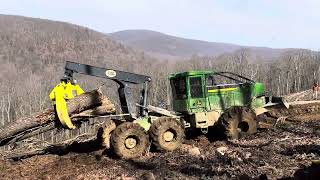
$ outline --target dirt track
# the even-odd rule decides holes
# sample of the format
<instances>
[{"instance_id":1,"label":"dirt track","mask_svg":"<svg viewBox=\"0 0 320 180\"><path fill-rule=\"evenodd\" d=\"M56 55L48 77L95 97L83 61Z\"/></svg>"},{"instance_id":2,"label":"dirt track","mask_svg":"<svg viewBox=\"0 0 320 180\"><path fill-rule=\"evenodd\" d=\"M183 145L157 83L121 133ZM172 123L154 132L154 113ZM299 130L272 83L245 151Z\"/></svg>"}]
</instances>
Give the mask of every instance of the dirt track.
<instances>
[{"instance_id":1,"label":"dirt track","mask_svg":"<svg viewBox=\"0 0 320 180\"><path fill-rule=\"evenodd\" d=\"M1 179L134 179L149 178L155 177L155 179L214 179L251 178L270 179L298 177L302 171L311 169L313 173L317 174L308 173L309 176L316 177L320 177L320 168L309 167L312 160L320 159L320 121L299 121L289 122L278 122L276 129L261 129L256 135L245 138L238 141L215 141L202 136L194 140L188 140L181 150L169 153L161 153L152 151L142 158L137 160L127 161L118 159L109 153L102 156L97 152L81 152L80 146L76 146L71 149L74 151L64 155L49 155L37 156L18 161L2 161L0 164L0 175ZM304 173L303 179L305 179L307 173ZM201 154L197 153L198 147Z\"/></svg>"}]
</instances>

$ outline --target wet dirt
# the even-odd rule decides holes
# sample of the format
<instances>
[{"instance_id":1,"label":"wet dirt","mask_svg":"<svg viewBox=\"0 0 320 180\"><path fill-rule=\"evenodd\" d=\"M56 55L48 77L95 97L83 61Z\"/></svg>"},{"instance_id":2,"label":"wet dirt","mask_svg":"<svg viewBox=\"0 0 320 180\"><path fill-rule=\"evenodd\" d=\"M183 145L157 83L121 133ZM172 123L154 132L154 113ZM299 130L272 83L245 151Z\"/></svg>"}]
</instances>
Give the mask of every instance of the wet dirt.
<instances>
[{"instance_id":1,"label":"wet dirt","mask_svg":"<svg viewBox=\"0 0 320 180\"><path fill-rule=\"evenodd\" d=\"M320 168L315 161L312 165L312 161L320 160L320 121L313 118L303 121L286 121L278 122L275 128L269 129L260 129L257 134L246 137L239 140L230 141L222 140L214 140L203 135L191 140L186 140L182 148L176 151L164 153L152 151L140 158L133 160L120 160L109 152L103 154L99 151L85 151L77 150L78 146L73 147L70 152L60 155L51 154L47 155L35 156L29 158L16 161L10 160L0 160L0 179L295 179L320 179ZM193 149L201 152L199 153L192 153Z\"/></svg>"}]
</instances>

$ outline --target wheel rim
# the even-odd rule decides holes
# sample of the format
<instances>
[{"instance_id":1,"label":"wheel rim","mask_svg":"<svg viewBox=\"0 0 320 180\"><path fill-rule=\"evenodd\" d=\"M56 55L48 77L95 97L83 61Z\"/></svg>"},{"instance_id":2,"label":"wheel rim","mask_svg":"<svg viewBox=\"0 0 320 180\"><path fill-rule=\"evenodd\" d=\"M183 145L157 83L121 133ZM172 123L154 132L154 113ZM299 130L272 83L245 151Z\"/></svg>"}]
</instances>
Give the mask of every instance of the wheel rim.
<instances>
[{"instance_id":1,"label":"wheel rim","mask_svg":"<svg viewBox=\"0 0 320 180\"><path fill-rule=\"evenodd\" d=\"M164 141L165 140L167 142L169 142L173 140L174 138L174 133L169 130L167 131L163 134Z\"/></svg>"},{"instance_id":2,"label":"wheel rim","mask_svg":"<svg viewBox=\"0 0 320 180\"><path fill-rule=\"evenodd\" d=\"M125 140L125 144L126 148L130 149L134 148L137 144L137 140L133 137L129 137Z\"/></svg>"}]
</instances>

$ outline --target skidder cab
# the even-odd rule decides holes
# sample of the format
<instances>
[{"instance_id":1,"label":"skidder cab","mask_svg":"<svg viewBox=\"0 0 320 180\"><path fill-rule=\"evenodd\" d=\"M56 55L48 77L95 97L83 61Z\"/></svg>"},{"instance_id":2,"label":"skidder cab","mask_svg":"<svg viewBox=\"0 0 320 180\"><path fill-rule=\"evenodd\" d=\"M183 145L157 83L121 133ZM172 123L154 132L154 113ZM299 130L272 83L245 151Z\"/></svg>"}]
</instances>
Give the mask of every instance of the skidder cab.
<instances>
[{"instance_id":1,"label":"skidder cab","mask_svg":"<svg viewBox=\"0 0 320 180\"><path fill-rule=\"evenodd\" d=\"M264 85L242 76L229 72L196 71L187 72L172 74L169 79L170 79L173 97L173 110L181 113L187 127L192 129L199 128L205 133L208 131L208 127L217 125L221 125L224 127L228 137L233 138L238 138L242 135L255 133L257 130L257 123L255 119L256 114L259 114L265 112L264 106L266 105L265 95L265 89Z\"/></svg>"}]
</instances>

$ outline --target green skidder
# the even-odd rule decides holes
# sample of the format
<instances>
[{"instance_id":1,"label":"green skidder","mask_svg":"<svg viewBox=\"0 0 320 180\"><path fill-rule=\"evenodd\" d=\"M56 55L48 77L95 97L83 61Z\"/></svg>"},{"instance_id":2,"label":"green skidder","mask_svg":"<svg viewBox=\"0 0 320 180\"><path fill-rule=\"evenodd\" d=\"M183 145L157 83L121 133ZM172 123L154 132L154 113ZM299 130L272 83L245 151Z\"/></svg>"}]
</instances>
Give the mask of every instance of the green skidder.
<instances>
[{"instance_id":1,"label":"green skidder","mask_svg":"<svg viewBox=\"0 0 320 180\"><path fill-rule=\"evenodd\" d=\"M245 77L229 72L195 71L189 71L187 72L172 74L169 78L171 86L173 98L172 104L173 112L162 109L157 107L149 106L149 122L151 125L143 125L142 121L136 121L140 124L148 131L152 142L157 149L165 151L170 151L179 147L184 139L186 131L193 132L198 129L205 133L214 128L209 127L220 127L215 129L222 131L223 135L230 139L237 139L246 135L249 135L257 132L257 125L256 116L267 111L264 107L266 106L265 87L262 83L259 83Z\"/></svg>"},{"instance_id":2,"label":"green skidder","mask_svg":"<svg viewBox=\"0 0 320 180\"><path fill-rule=\"evenodd\" d=\"M255 119L256 115L265 112L264 106L266 105L265 94L265 89L264 85L242 76L229 72L196 71L188 71L190 72L179 73L171 75L169 79L170 79L173 97L173 110L182 114L182 119L185 121L186 127L193 129L199 128L206 133L209 127L217 125L222 125L228 138L237 139L243 135L255 133L257 130L257 123Z\"/></svg>"},{"instance_id":3,"label":"green skidder","mask_svg":"<svg viewBox=\"0 0 320 180\"><path fill-rule=\"evenodd\" d=\"M186 133L191 134L199 130L203 133L213 132L212 134L220 134L229 139L237 139L257 132L257 123L256 116L267 111L265 107L270 104L265 102L269 99L265 97L265 86L248 78L229 72L194 71L173 74L169 77L172 93L172 111L149 105L137 105L146 112L138 116L131 122L127 122L118 126L114 129L106 128L106 137L110 136L111 142L106 138L106 145L110 144L119 156L125 158L133 158L139 156L148 150L149 142L160 151L172 151L178 148L183 142ZM220 132L215 133L213 131Z\"/></svg>"}]
</instances>

